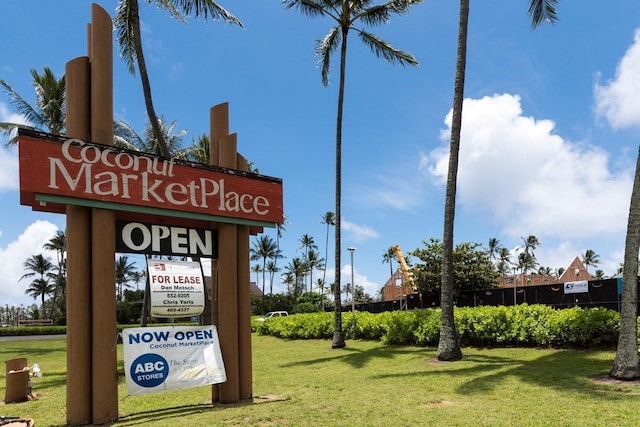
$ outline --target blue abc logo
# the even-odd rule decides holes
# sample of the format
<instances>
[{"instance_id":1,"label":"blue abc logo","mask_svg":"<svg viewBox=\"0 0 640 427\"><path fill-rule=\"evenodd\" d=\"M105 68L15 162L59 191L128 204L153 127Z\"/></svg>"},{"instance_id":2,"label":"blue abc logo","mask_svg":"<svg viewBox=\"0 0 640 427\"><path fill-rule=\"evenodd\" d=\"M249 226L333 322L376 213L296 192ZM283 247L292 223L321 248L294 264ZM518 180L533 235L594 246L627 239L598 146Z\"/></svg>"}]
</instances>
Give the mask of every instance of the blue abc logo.
<instances>
[{"instance_id":1,"label":"blue abc logo","mask_svg":"<svg viewBox=\"0 0 640 427\"><path fill-rule=\"evenodd\" d=\"M146 353L135 359L130 368L130 376L133 381L140 386L148 388L155 387L163 383L167 377L169 370L169 365L164 357L153 353Z\"/></svg>"}]
</instances>

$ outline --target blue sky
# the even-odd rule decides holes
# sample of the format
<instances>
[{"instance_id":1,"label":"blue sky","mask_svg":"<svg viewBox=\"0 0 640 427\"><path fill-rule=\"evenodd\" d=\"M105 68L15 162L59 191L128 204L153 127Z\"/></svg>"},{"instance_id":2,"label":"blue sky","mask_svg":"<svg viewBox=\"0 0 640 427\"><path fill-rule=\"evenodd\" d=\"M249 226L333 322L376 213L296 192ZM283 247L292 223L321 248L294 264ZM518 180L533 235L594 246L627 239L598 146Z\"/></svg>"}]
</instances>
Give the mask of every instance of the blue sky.
<instances>
[{"instance_id":1,"label":"blue sky","mask_svg":"<svg viewBox=\"0 0 640 427\"><path fill-rule=\"evenodd\" d=\"M471 2L466 85L455 232L455 242L472 241L485 245L493 236L510 249L522 244L521 236L536 235L542 243L535 255L542 266L565 267L576 257L591 248L600 256L600 269L611 276L622 261L629 201L640 134L640 12L636 0L589 3L560 1L558 23L531 30L524 1ZM288 222L281 243L286 263L303 253L298 239L305 233L313 236L324 258L325 229L320 216L334 209L334 145L339 60L334 58L329 87L323 87L313 45L334 23L325 19L308 19L272 0L220 1L245 24L244 30L218 22L182 24L142 1L143 37L157 112L188 131L184 144L208 131L208 108L223 101L230 103L230 129L238 134L238 150L265 174L284 179L284 206ZM386 248L398 243L405 253L422 246L429 237L442 238L443 207L458 20L458 1L432 0L415 6L411 12L371 31L419 59L419 67L396 67L372 55L353 34L349 39L343 142L343 283L351 282L348 246L354 246L355 281L373 295L389 277L389 266L381 261ZM86 54L86 25L90 20L90 1L70 0L62 8L58 2L27 0L19 2L1 1L0 76L31 102L33 95L29 70L50 67L60 77L67 61ZM42 252L41 245L66 223L63 215L37 213L19 204L17 150L0 145L0 304L29 304L35 301L23 293L29 283L18 281L25 258ZM116 51L114 61L114 115L142 132L146 118L139 80L128 74ZM3 92L0 96L0 122L16 119ZM331 238L326 281L331 282L335 274ZM106 0L100 3L113 17L117 1Z\"/></svg>"}]
</instances>

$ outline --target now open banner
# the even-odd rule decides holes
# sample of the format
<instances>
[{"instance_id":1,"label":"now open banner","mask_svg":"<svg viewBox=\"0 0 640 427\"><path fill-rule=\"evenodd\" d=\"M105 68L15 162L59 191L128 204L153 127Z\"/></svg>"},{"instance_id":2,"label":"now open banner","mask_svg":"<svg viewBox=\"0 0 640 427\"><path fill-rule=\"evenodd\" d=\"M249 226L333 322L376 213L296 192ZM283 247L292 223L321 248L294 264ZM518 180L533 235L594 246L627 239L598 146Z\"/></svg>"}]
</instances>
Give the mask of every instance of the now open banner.
<instances>
[{"instance_id":1,"label":"now open banner","mask_svg":"<svg viewBox=\"0 0 640 427\"><path fill-rule=\"evenodd\" d=\"M227 380L216 328L210 325L201 327L193 326L137 328L123 329L124 362L126 382L129 395L141 395L221 383Z\"/></svg>"}]
</instances>

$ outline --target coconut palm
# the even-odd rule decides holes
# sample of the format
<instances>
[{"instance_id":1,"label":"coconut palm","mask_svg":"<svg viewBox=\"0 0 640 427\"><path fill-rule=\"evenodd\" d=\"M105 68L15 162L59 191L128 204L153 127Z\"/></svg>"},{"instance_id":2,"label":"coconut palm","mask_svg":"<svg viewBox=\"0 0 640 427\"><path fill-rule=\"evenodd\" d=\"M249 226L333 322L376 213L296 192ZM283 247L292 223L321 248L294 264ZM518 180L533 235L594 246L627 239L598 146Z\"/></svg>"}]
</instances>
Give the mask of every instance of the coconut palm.
<instances>
[{"instance_id":1,"label":"coconut palm","mask_svg":"<svg viewBox=\"0 0 640 427\"><path fill-rule=\"evenodd\" d=\"M160 155L164 155L160 146L159 142L149 121L147 121L144 131L142 135L138 134L129 124L121 120L116 120L114 123L114 145L124 148ZM158 126L161 133L168 152L167 156L186 159L188 154L181 149L182 141L187 132L186 130L177 130L177 120L167 124L163 116L158 119Z\"/></svg>"},{"instance_id":2,"label":"coconut palm","mask_svg":"<svg viewBox=\"0 0 640 427\"><path fill-rule=\"evenodd\" d=\"M324 258L320 258L317 252L313 249L309 249L304 257L304 261L309 272L310 278L309 293L312 293L313 281L313 269L325 269Z\"/></svg>"},{"instance_id":3,"label":"coconut palm","mask_svg":"<svg viewBox=\"0 0 640 427\"><path fill-rule=\"evenodd\" d=\"M296 299L301 292L301 288L304 288L304 276L306 269L305 263L302 259L298 257L294 257L285 267L285 271L290 274L293 278L293 295Z\"/></svg>"},{"instance_id":4,"label":"coconut palm","mask_svg":"<svg viewBox=\"0 0 640 427\"><path fill-rule=\"evenodd\" d=\"M273 260L269 260L266 265L266 270L269 274L269 285L270 283L269 292L270 297L269 302L269 310L272 311L272 306L273 286L274 277L276 273L280 271L280 268L277 266L276 259L282 255L277 254Z\"/></svg>"},{"instance_id":5,"label":"coconut palm","mask_svg":"<svg viewBox=\"0 0 640 427\"><path fill-rule=\"evenodd\" d=\"M499 251L501 247L500 241L496 238L490 238L488 243L488 247L487 252L488 250L490 260L493 262L498 258L499 252Z\"/></svg>"},{"instance_id":6,"label":"coconut palm","mask_svg":"<svg viewBox=\"0 0 640 427\"><path fill-rule=\"evenodd\" d=\"M39 297L41 298L41 316L44 316L45 297L53 291L53 286L50 282L51 274L54 266L50 259L41 254L34 255L27 259L23 264L24 269L28 271L20 277L19 281L26 278L36 277L35 280L30 283L26 291L27 294L35 299Z\"/></svg>"},{"instance_id":7,"label":"coconut palm","mask_svg":"<svg viewBox=\"0 0 640 427\"><path fill-rule=\"evenodd\" d=\"M335 226L335 215L332 211L327 211L321 218L321 223L326 225L326 229L325 252L325 260L329 259L328 258L329 231L331 226ZM322 282L326 284L326 263L323 272Z\"/></svg>"},{"instance_id":8,"label":"coconut palm","mask_svg":"<svg viewBox=\"0 0 640 427\"><path fill-rule=\"evenodd\" d=\"M274 260L276 264L276 269L277 267L277 262L279 258L284 258L280 249L280 240L282 237L283 232L286 231L286 225L288 224L286 215L284 215L282 223L278 224L276 224L276 246L278 255L274 258Z\"/></svg>"},{"instance_id":9,"label":"coconut palm","mask_svg":"<svg viewBox=\"0 0 640 427\"><path fill-rule=\"evenodd\" d=\"M115 280L117 288L117 298L119 301L122 300L123 291L123 287L128 285L129 280L131 280L132 276L135 271L135 263L129 261L129 257L125 255L121 255L116 259L115 266Z\"/></svg>"},{"instance_id":10,"label":"coconut palm","mask_svg":"<svg viewBox=\"0 0 640 427\"><path fill-rule=\"evenodd\" d=\"M251 268L251 272L256 274L256 285L258 285L259 281L259 273L263 271L263 270L260 264L254 264ZM264 292L263 294L263 299L264 297Z\"/></svg>"},{"instance_id":11,"label":"coconut palm","mask_svg":"<svg viewBox=\"0 0 640 427\"><path fill-rule=\"evenodd\" d=\"M184 159L185 158L188 160L205 164L210 164L210 142L209 137L205 134L199 135L199 137L192 139L192 145L182 150Z\"/></svg>"},{"instance_id":12,"label":"coconut palm","mask_svg":"<svg viewBox=\"0 0 640 427\"><path fill-rule=\"evenodd\" d=\"M599 265L600 261L599 259L599 255L594 251L591 249L587 249L583 255L582 256L582 261L588 271L589 267L591 266L595 267Z\"/></svg>"},{"instance_id":13,"label":"coconut palm","mask_svg":"<svg viewBox=\"0 0 640 427\"><path fill-rule=\"evenodd\" d=\"M520 238L523 240L524 246L524 251L525 253L529 253L535 259L535 255L534 251L540 244L539 239L534 235L530 235L525 238L523 237Z\"/></svg>"},{"instance_id":14,"label":"coconut palm","mask_svg":"<svg viewBox=\"0 0 640 427\"><path fill-rule=\"evenodd\" d=\"M114 23L121 55L131 74L135 74L135 68L137 64L143 88L144 99L149 121L153 129L161 155L168 157L170 153L169 147L163 136L153 104L149 79L142 46L140 16L138 0L120 0L117 5ZM214 19L221 19L228 23L241 26L241 22L222 7L212 0L148 0L147 3L154 3L159 7L166 10L175 18L182 22L186 22L186 17L202 18L206 20L210 17Z\"/></svg>"},{"instance_id":15,"label":"coconut palm","mask_svg":"<svg viewBox=\"0 0 640 427\"><path fill-rule=\"evenodd\" d=\"M0 122L0 134L11 136L18 128L22 128L48 132L55 135L63 135L65 130L66 104L65 77L57 78L50 68L45 67L41 75L34 69L30 70L36 95L35 105L30 104L5 81L0 78L0 85L8 95L10 104L18 114L25 118L28 124ZM17 135L13 135L5 145L15 145L17 141Z\"/></svg>"},{"instance_id":16,"label":"coconut palm","mask_svg":"<svg viewBox=\"0 0 640 427\"><path fill-rule=\"evenodd\" d=\"M382 56L385 60L402 65L418 65L416 59L410 54L397 49L384 40L355 25L360 23L366 26L377 26L387 23L392 15L407 13L412 5L421 0L393 0L374 6L370 0L283 0L286 9L294 8L304 15L311 17L328 17L336 23L323 38L317 42L316 51L320 58L322 83L327 86L329 82L329 74L332 54L340 50L340 69L337 107L335 152L336 158L335 181L335 265L336 272L335 285L334 335L331 348L341 348L345 346L342 326L340 285L341 247L341 182L342 126L345 87L347 44L349 31L355 32L363 43L378 57Z\"/></svg>"},{"instance_id":17,"label":"coconut palm","mask_svg":"<svg viewBox=\"0 0 640 427\"><path fill-rule=\"evenodd\" d=\"M305 274L305 289L306 287L306 272L309 272L309 267L306 263L307 258L309 250L317 250L317 246L312 235L305 234L301 236L299 241L301 245L299 248L304 250L303 260L304 260L307 267ZM311 283L310 286L311 289Z\"/></svg>"},{"instance_id":18,"label":"coconut palm","mask_svg":"<svg viewBox=\"0 0 640 427\"><path fill-rule=\"evenodd\" d=\"M497 271L502 274L507 274L510 270L511 263L510 258L510 253L509 249L504 247L500 247L498 251L498 261L496 265Z\"/></svg>"},{"instance_id":19,"label":"coconut palm","mask_svg":"<svg viewBox=\"0 0 640 427\"><path fill-rule=\"evenodd\" d=\"M254 261L262 258L262 264L261 268L262 276L262 288L263 300L265 293L265 281L266 265L267 259L274 259L278 253L277 245L270 236L262 235L261 237L254 240L252 249L250 247L250 259Z\"/></svg>"},{"instance_id":20,"label":"coconut palm","mask_svg":"<svg viewBox=\"0 0 640 427\"><path fill-rule=\"evenodd\" d=\"M454 321L453 304L453 262L455 205L461 130L462 130L462 113L464 94L464 85L466 73L466 57L469 10L469 0L460 0L459 21L457 45L457 53L454 88L452 120L450 142L450 149L446 187L444 215L442 279L441 286L441 327L437 355L438 360L449 361L462 359L462 353ZM555 6L559 0L529 0L529 12L531 23L534 28L544 22L554 22L556 18Z\"/></svg>"},{"instance_id":21,"label":"coconut palm","mask_svg":"<svg viewBox=\"0 0 640 427\"><path fill-rule=\"evenodd\" d=\"M291 287L295 285L295 276L293 272L287 271L281 275L281 282L287 286L287 295L291 295Z\"/></svg>"},{"instance_id":22,"label":"coconut palm","mask_svg":"<svg viewBox=\"0 0 640 427\"><path fill-rule=\"evenodd\" d=\"M628 380L640 378L640 356L638 352L638 344L637 307L638 254L640 247L640 150L639 150L631 196L628 218L625 245L624 261L622 266L623 284L620 307L620 323L617 348L613 366L609 374L612 378Z\"/></svg>"},{"instance_id":23,"label":"coconut palm","mask_svg":"<svg viewBox=\"0 0 640 427\"><path fill-rule=\"evenodd\" d=\"M139 290L139 284L144 280L146 280L147 275L145 270L135 270L130 276L131 280L135 282L136 284L136 290Z\"/></svg>"},{"instance_id":24,"label":"coconut palm","mask_svg":"<svg viewBox=\"0 0 640 427\"><path fill-rule=\"evenodd\" d=\"M395 258L395 253L393 249L393 247L389 247L383 255L382 263L389 263L390 267L390 277L392 277L394 272L393 267L393 261Z\"/></svg>"},{"instance_id":25,"label":"coconut palm","mask_svg":"<svg viewBox=\"0 0 640 427\"><path fill-rule=\"evenodd\" d=\"M43 245L44 250L54 251L56 252L57 266L55 269L57 270L56 277L54 284L54 289L49 317L49 318L53 319L54 315L54 311L58 295L60 290L64 290L66 283L66 239L65 232L61 230L57 230L56 235ZM63 302L65 295L63 292Z\"/></svg>"}]
</instances>

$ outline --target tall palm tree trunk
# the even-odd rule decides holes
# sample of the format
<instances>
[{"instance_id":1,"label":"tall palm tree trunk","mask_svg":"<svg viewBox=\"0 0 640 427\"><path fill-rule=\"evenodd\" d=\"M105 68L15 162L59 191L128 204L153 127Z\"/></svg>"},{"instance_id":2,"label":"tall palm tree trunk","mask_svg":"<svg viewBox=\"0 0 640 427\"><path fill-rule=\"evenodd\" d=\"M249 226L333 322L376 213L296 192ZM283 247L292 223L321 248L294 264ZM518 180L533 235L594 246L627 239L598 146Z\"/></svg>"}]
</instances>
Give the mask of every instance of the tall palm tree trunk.
<instances>
[{"instance_id":1,"label":"tall palm tree trunk","mask_svg":"<svg viewBox=\"0 0 640 427\"><path fill-rule=\"evenodd\" d=\"M342 128L344 95L346 68L347 39L348 29L343 28L342 33L340 61L340 77L338 97L336 135L336 150L335 209L335 265L334 314L334 330L332 348L341 348L345 347L344 334L342 328L342 323L341 282L341 160Z\"/></svg>"},{"instance_id":2,"label":"tall palm tree trunk","mask_svg":"<svg viewBox=\"0 0 640 427\"><path fill-rule=\"evenodd\" d=\"M132 24L135 29L134 34L134 40L136 59L140 74L143 90L145 104L149 120L155 137L162 156L167 157L171 156L166 142L156 113L153 104L150 83L142 46L138 0L131 0L130 4L131 10Z\"/></svg>"},{"instance_id":3,"label":"tall palm tree trunk","mask_svg":"<svg viewBox=\"0 0 640 427\"><path fill-rule=\"evenodd\" d=\"M469 7L469 0L460 0L460 6L459 27L456 68L454 90L453 111L449 161L445 200L444 219L442 279L441 290L441 328L437 356L439 360L449 361L460 360L462 355L454 320L453 297L453 243L456 193L463 103L466 61L466 53Z\"/></svg>"},{"instance_id":4,"label":"tall palm tree trunk","mask_svg":"<svg viewBox=\"0 0 640 427\"><path fill-rule=\"evenodd\" d=\"M637 326L637 307L638 253L640 246L640 149L639 152L630 204L626 239L623 272L623 287L621 301L619 338L613 367L609 375L614 378L627 380L640 378L640 364L637 340L638 333Z\"/></svg>"}]
</instances>

